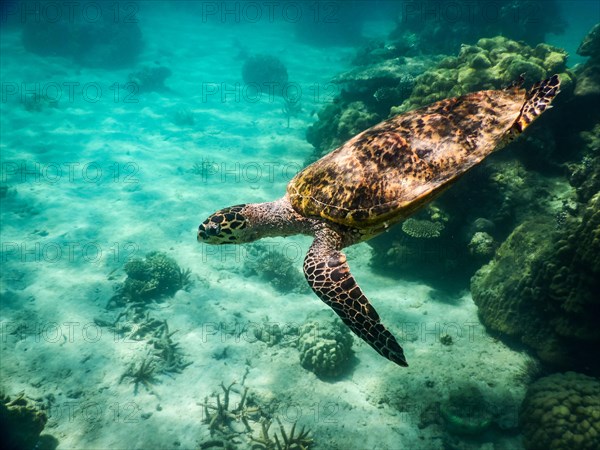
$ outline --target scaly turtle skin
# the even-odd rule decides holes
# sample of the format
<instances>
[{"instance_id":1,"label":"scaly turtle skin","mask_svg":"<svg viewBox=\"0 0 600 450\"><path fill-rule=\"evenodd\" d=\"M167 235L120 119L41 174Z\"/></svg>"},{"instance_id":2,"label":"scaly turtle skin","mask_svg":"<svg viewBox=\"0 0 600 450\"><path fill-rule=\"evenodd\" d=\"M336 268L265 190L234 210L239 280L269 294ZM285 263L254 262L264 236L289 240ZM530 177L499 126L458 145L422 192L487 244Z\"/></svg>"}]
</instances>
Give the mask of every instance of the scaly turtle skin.
<instances>
[{"instance_id":1,"label":"scaly turtle skin","mask_svg":"<svg viewBox=\"0 0 600 450\"><path fill-rule=\"evenodd\" d=\"M528 91L521 89L522 77L505 90L481 91L442 101L392 118L362 132L323 158L307 167L290 181L285 197L273 202L237 205L215 212L199 226L197 241L213 244L245 243L269 236L314 235L314 240L304 261L304 273L309 284L318 297L334 310L351 330L385 357L401 366L407 366L403 350L394 337L382 324L377 313L352 276L342 248L369 239L408 217L447 188L467 171L520 134L532 121L550 106L560 87L559 76L555 75L536 84Z\"/></svg>"}]
</instances>

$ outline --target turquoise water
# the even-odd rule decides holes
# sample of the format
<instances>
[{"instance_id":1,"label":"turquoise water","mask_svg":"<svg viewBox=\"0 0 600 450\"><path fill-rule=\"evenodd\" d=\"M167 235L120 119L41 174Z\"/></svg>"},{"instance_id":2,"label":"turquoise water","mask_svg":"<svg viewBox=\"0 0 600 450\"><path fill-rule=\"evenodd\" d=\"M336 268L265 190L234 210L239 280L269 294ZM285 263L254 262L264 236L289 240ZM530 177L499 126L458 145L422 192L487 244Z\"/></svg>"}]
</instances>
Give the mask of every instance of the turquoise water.
<instances>
[{"instance_id":1,"label":"turquoise water","mask_svg":"<svg viewBox=\"0 0 600 450\"><path fill-rule=\"evenodd\" d=\"M409 2L405 1L177 2L2 2L0 29L1 74L0 131L0 345L2 432L14 449L197 448L271 449L279 442L288 449L474 449L599 448L597 332L599 189L598 38L577 54L581 42L600 19L600 5L593 1L513 1ZM215 211L233 205L274 201L283 196L290 180L302 169L362 131L391 116L447 98L485 89L502 89L524 72L526 87L558 72L563 89L552 106L515 142L468 173L440 197L382 235L343 249L353 274L384 324L403 348L409 367L392 363L354 333L310 290L301 269L314 237L270 235L255 243L217 246L197 242L198 226ZM342 173L335 173L334 186L348 181L352 193L367 195ZM565 391L561 401L533 394ZM540 420L535 408L556 413ZM376 181L378 169L360 182ZM571 429L559 420L573 416Z\"/></svg>"}]
</instances>

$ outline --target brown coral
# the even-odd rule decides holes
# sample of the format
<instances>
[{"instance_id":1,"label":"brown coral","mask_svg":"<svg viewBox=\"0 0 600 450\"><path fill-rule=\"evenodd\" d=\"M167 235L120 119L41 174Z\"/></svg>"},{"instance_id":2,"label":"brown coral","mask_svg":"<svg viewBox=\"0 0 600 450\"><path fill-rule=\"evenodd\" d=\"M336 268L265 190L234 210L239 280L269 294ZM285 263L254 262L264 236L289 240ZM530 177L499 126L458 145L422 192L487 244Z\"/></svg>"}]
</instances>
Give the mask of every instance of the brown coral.
<instances>
[{"instance_id":1,"label":"brown coral","mask_svg":"<svg viewBox=\"0 0 600 450\"><path fill-rule=\"evenodd\" d=\"M600 448L600 380L582 374L571 372L561 374L554 374L540 379L530 386L521 407L519 418L524 437L524 444L527 450L569 450L573 449L590 450Z\"/></svg>"}]
</instances>

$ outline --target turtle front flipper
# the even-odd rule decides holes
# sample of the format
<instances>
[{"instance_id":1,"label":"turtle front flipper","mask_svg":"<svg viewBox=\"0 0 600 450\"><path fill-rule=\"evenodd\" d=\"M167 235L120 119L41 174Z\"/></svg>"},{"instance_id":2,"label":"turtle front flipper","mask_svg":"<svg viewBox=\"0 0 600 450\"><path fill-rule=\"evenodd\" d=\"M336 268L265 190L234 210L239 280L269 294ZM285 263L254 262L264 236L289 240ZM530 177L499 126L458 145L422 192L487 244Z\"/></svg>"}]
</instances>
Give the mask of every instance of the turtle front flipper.
<instances>
[{"instance_id":1,"label":"turtle front flipper","mask_svg":"<svg viewBox=\"0 0 600 450\"><path fill-rule=\"evenodd\" d=\"M336 232L328 228L324 228L315 233L315 239L304 261L304 274L309 284L318 297L334 310L351 330L383 356L401 366L408 366L402 348L394 337L382 324L377 313L352 276L344 254L340 250L341 238Z\"/></svg>"}]
</instances>

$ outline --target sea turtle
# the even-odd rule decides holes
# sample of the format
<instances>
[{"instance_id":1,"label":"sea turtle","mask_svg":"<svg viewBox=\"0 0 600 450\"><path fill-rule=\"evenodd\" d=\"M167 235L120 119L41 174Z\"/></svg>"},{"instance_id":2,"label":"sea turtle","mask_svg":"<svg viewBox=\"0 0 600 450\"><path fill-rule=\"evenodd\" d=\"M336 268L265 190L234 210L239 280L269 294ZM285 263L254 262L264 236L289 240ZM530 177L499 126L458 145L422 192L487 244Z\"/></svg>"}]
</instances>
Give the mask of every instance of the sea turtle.
<instances>
[{"instance_id":1,"label":"sea turtle","mask_svg":"<svg viewBox=\"0 0 600 450\"><path fill-rule=\"evenodd\" d=\"M395 338L381 323L379 316L352 276L342 249L380 234L392 225L405 219L446 189L460 177L490 154L517 136L539 115L550 107L550 103L560 90L559 76L555 75L545 80L538 82L528 91L522 89L523 75L506 89L481 91L445 100L394 117L364 131L300 172L289 183L284 197L272 202L236 205L215 212L200 225L197 235L198 241L213 244L236 244L250 242L264 237L300 234L314 235L314 240L304 260L304 274L310 286L317 296L335 311L350 329L383 356L401 366L407 366L403 350Z\"/></svg>"}]
</instances>

